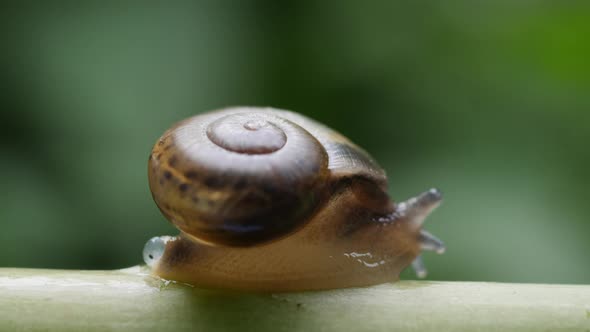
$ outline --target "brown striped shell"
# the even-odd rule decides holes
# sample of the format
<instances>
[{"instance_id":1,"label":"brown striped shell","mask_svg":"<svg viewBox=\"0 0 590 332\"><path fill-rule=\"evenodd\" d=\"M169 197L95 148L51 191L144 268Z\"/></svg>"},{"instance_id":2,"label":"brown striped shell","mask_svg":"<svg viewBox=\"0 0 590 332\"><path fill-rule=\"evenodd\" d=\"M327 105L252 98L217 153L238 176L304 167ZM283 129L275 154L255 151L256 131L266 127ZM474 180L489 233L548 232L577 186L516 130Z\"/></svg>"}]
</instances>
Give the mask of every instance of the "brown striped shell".
<instances>
[{"instance_id":1,"label":"brown striped shell","mask_svg":"<svg viewBox=\"0 0 590 332\"><path fill-rule=\"evenodd\" d=\"M154 200L166 218L187 235L201 242L226 246L251 246L284 237L306 224L332 197L343 181L354 181L352 188L358 188L359 197L385 214L393 211L393 206L386 193L386 174L366 152L338 133L315 121L293 112L269 108L236 107L194 116L172 126L156 143L150 156L148 166L149 184Z\"/></svg>"}]
</instances>

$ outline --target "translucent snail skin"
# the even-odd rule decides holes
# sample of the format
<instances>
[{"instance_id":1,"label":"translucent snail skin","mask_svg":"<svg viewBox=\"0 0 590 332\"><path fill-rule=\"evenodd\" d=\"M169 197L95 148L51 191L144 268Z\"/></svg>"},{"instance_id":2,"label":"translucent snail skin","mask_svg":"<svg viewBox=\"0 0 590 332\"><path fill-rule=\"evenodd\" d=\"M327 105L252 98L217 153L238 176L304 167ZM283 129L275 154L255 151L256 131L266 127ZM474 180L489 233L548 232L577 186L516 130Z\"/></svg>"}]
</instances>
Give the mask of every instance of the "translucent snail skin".
<instances>
[{"instance_id":1,"label":"translucent snail skin","mask_svg":"<svg viewBox=\"0 0 590 332\"><path fill-rule=\"evenodd\" d=\"M293 112L269 108L237 107L202 114L186 119L167 130L154 146L148 162L149 185L155 201L164 216L181 231L178 237L155 237L145 245L144 258L155 275L204 287L268 292L328 289L370 285L398 280L400 271L412 264L419 277L426 273L420 257L422 249L443 253L445 244L422 228L424 218L441 203L441 193L434 188L399 204L392 201L387 193L387 178L384 171L369 154L337 132L313 120Z\"/></svg>"}]
</instances>

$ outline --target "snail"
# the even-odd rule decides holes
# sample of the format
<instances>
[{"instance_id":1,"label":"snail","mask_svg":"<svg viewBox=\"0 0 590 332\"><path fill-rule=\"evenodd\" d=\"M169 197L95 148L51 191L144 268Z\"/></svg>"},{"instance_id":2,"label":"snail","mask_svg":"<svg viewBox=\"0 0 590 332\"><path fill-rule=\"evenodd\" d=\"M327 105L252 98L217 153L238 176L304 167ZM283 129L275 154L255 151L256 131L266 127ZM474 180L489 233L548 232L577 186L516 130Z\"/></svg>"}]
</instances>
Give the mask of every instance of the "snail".
<instances>
[{"instance_id":1,"label":"snail","mask_svg":"<svg viewBox=\"0 0 590 332\"><path fill-rule=\"evenodd\" d=\"M144 260L156 276L202 287L271 292L313 290L364 286L398 280L401 271L411 264L421 278L426 273L420 254L423 249L443 253L446 247L439 239L422 229L423 220L441 201L440 191L432 189L402 203L393 203L387 192L387 178L385 172L368 153L337 132L305 116L289 111L270 108L235 107L197 115L180 122L165 132L155 145L149 157L148 168L149 185L155 202L164 216L181 231L177 237L163 236L150 239L144 247Z\"/></svg>"}]
</instances>

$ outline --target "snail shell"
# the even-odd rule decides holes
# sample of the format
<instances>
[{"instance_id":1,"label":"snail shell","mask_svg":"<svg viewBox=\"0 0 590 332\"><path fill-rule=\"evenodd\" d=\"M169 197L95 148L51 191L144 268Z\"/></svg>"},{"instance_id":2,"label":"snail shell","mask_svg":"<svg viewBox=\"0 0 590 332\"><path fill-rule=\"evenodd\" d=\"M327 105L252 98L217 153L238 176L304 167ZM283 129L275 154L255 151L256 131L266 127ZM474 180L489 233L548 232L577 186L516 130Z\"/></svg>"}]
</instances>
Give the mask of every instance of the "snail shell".
<instances>
[{"instance_id":1,"label":"snail shell","mask_svg":"<svg viewBox=\"0 0 590 332\"><path fill-rule=\"evenodd\" d=\"M387 179L384 171L366 152L335 131L315 121L293 112L268 108L238 107L198 115L180 122L164 133L155 145L149 159L148 168L149 185L154 199L164 216L182 232L177 238L164 237L152 239L146 247L146 260L157 275L209 287L280 291L347 287L395 280L401 270L414 261L418 274L426 272L417 259L421 249L444 251L442 242L421 229L423 219L440 201L440 195L436 189L397 205L387 195Z\"/></svg>"}]
</instances>

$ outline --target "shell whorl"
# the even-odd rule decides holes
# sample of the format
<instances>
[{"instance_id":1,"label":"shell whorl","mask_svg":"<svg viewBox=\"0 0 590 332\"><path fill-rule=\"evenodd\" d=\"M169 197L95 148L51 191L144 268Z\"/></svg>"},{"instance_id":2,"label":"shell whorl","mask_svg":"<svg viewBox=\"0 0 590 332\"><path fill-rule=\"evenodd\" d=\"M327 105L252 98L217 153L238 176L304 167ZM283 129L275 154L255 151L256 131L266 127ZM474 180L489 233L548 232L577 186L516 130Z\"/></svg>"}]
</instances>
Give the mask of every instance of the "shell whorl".
<instances>
[{"instance_id":1,"label":"shell whorl","mask_svg":"<svg viewBox=\"0 0 590 332\"><path fill-rule=\"evenodd\" d=\"M166 132L155 145L149 160L148 176L153 197L163 214L183 232L203 242L232 246L249 246L286 235L304 224L325 197L327 180L329 176L327 152L315 137L303 128L271 111L255 108L236 108L194 116L181 122Z\"/></svg>"},{"instance_id":2,"label":"shell whorl","mask_svg":"<svg viewBox=\"0 0 590 332\"><path fill-rule=\"evenodd\" d=\"M278 151L287 143L287 137L284 131L279 127L269 120L267 114L262 115L259 113L247 114L239 114L228 115L216 120L207 127L207 137L214 143L220 147L233 152L244 154L266 154Z\"/></svg>"}]
</instances>

